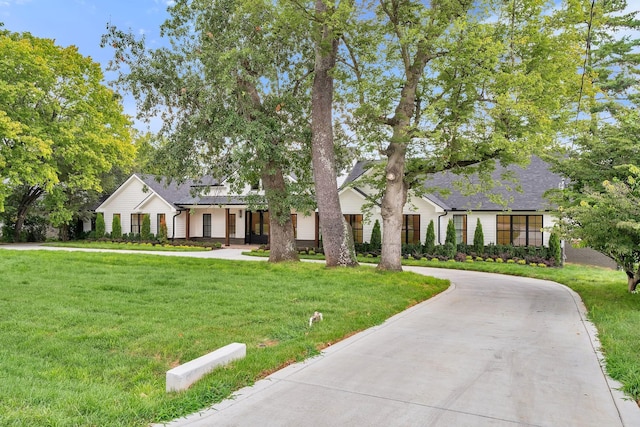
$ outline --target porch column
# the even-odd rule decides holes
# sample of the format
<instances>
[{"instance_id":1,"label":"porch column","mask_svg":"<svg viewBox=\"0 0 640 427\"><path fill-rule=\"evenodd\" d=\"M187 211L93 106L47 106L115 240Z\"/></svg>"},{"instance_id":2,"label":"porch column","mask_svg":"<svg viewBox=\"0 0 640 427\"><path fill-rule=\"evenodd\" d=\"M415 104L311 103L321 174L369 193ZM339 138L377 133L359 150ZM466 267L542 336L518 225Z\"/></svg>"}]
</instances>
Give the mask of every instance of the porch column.
<instances>
[{"instance_id":1,"label":"porch column","mask_svg":"<svg viewBox=\"0 0 640 427\"><path fill-rule=\"evenodd\" d=\"M185 239L188 240L190 239L190 218L191 214L190 211L187 211L186 220L186 226L185 235Z\"/></svg>"},{"instance_id":2,"label":"porch column","mask_svg":"<svg viewBox=\"0 0 640 427\"><path fill-rule=\"evenodd\" d=\"M230 209L226 207L225 212L225 246L230 246L229 229L229 221Z\"/></svg>"}]
</instances>

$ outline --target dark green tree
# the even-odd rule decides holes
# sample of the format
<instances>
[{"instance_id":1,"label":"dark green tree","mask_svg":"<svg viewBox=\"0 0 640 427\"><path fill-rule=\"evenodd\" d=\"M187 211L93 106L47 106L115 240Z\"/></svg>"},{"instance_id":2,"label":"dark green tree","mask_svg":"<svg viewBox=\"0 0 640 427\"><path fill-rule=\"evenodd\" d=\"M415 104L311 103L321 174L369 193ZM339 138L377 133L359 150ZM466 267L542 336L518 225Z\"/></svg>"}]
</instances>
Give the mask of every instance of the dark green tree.
<instances>
[{"instance_id":1,"label":"dark green tree","mask_svg":"<svg viewBox=\"0 0 640 427\"><path fill-rule=\"evenodd\" d=\"M381 248L381 231L380 224L379 220L376 219L376 220L373 227L371 236L370 245L372 250L379 251Z\"/></svg>"},{"instance_id":2,"label":"dark green tree","mask_svg":"<svg viewBox=\"0 0 640 427\"><path fill-rule=\"evenodd\" d=\"M550 256L554 261L557 266L562 266L562 253L561 240L558 232L554 230L551 233L549 237L549 250Z\"/></svg>"},{"instance_id":3,"label":"dark green tree","mask_svg":"<svg viewBox=\"0 0 640 427\"><path fill-rule=\"evenodd\" d=\"M122 237L122 230L120 216L118 215L114 215L112 221L112 231L111 235L112 239L121 239Z\"/></svg>"},{"instance_id":4,"label":"dark green tree","mask_svg":"<svg viewBox=\"0 0 640 427\"><path fill-rule=\"evenodd\" d=\"M141 226L141 230L140 237L142 241L147 241L151 240L151 228L150 215L146 213L143 217L143 221Z\"/></svg>"},{"instance_id":5,"label":"dark green tree","mask_svg":"<svg viewBox=\"0 0 640 427\"><path fill-rule=\"evenodd\" d=\"M100 239L101 238L105 237L106 230L105 227L105 222L104 217L102 213L98 213L96 217L96 238Z\"/></svg>"},{"instance_id":6,"label":"dark green tree","mask_svg":"<svg viewBox=\"0 0 640 427\"><path fill-rule=\"evenodd\" d=\"M482 225L478 217L474 234L474 238L473 245L474 250L478 255L482 255L484 251L484 236L483 232Z\"/></svg>"},{"instance_id":7,"label":"dark green tree","mask_svg":"<svg viewBox=\"0 0 640 427\"><path fill-rule=\"evenodd\" d=\"M445 245L450 246L454 246L452 247L457 248L457 235L454 222L451 218L448 222L447 227L446 234Z\"/></svg>"},{"instance_id":8,"label":"dark green tree","mask_svg":"<svg viewBox=\"0 0 640 427\"><path fill-rule=\"evenodd\" d=\"M424 252L427 254L433 254L435 247L435 229L434 222L435 221L431 220L428 226L425 239L424 248Z\"/></svg>"}]
</instances>

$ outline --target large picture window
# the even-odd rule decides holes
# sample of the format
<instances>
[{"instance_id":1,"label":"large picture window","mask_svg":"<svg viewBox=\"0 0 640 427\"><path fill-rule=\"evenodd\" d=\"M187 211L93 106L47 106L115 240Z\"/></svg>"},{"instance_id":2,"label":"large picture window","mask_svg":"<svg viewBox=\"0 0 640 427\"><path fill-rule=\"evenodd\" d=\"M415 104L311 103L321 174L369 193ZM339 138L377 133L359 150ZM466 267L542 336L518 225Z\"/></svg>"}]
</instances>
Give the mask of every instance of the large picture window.
<instances>
[{"instance_id":1,"label":"large picture window","mask_svg":"<svg viewBox=\"0 0 640 427\"><path fill-rule=\"evenodd\" d=\"M362 226L363 214L345 214L344 216L346 221L349 223L352 229L355 244L356 243L363 243L363 224Z\"/></svg>"},{"instance_id":2,"label":"large picture window","mask_svg":"<svg viewBox=\"0 0 640 427\"><path fill-rule=\"evenodd\" d=\"M414 244L420 242L420 215L410 214L403 215L402 235L401 240L403 244Z\"/></svg>"},{"instance_id":3,"label":"large picture window","mask_svg":"<svg viewBox=\"0 0 640 427\"><path fill-rule=\"evenodd\" d=\"M160 214L157 214L157 221L156 228L157 226L156 234L159 235L161 234L162 227L163 223L166 228L166 214L162 213L158 213Z\"/></svg>"},{"instance_id":4,"label":"large picture window","mask_svg":"<svg viewBox=\"0 0 640 427\"><path fill-rule=\"evenodd\" d=\"M497 244L512 244L515 246L543 246L543 236L542 232L543 224L543 215L499 215L497 218Z\"/></svg>"},{"instance_id":5,"label":"large picture window","mask_svg":"<svg viewBox=\"0 0 640 427\"><path fill-rule=\"evenodd\" d=\"M456 244L467 244L467 215L454 215L453 220L456 232Z\"/></svg>"}]
</instances>

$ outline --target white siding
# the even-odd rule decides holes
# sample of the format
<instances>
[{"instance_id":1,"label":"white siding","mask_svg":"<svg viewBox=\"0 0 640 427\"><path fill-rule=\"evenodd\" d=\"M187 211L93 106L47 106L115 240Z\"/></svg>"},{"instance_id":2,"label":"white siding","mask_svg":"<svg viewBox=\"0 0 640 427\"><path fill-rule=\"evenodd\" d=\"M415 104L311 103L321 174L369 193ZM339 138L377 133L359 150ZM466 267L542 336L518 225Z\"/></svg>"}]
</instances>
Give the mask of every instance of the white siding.
<instances>
[{"instance_id":1,"label":"white siding","mask_svg":"<svg viewBox=\"0 0 640 427\"><path fill-rule=\"evenodd\" d=\"M304 216L302 213L297 213L297 240L315 240L315 212L308 216Z\"/></svg>"},{"instance_id":2,"label":"white siding","mask_svg":"<svg viewBox=\"0 0 640 427\"><path fill-rule=\"evenodd\" d=\"M151 190L147 186L147 191L143 191L144 185L142 181L136 177L133 176L96 210L104 214L106 232L110 233L112 230L112 223L114 214L120 214L122 230L123 233L131 233L131 214L149 214L151 222L151 230L155 235L157 228L157 213L164 213L166 217L168 232L168 236L171 237L173 232L173 223L172 219L177 210L166 203ZM182 226L182 234L179 234L178 223L178 218L176 218L176 237L184 237L184 226Z\"/></svg>"}]
</instances>

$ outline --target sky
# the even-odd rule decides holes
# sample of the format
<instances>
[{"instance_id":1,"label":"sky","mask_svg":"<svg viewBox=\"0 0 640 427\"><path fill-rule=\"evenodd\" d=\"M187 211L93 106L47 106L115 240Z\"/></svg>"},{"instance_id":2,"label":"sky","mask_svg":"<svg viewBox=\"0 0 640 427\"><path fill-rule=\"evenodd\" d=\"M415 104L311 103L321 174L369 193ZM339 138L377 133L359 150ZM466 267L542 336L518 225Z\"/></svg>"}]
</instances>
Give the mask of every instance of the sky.
<instances>
[{"instance_id":1,"label":"sky","mask_svg":"<svg viewBox=\"0 0 640 427\"><path fill-rule=\"evenodd\" d=\"M108 61L113 58L113 49L100 47L101 36L106 32L106 24L110 23L123 30L130 30L137 35L144 34L149 47L160 44L160 26L168 16L166 8L174 2L166 0L0 0L0 22L4 23L4 29L14 32L29 32L37 37L54 39L57 45L66 47L74 44L82 55L89 56L95 61L101 64L104 73ZM127 96L123 102L125 111L129 116L135 117L135 101ZM105 74L106 81L115 79L115 74ZM142 130L146 129L146 125L136 122L136 127ZM151 123L151 131L160 125Z\"/></svg>"}]
</instances>

